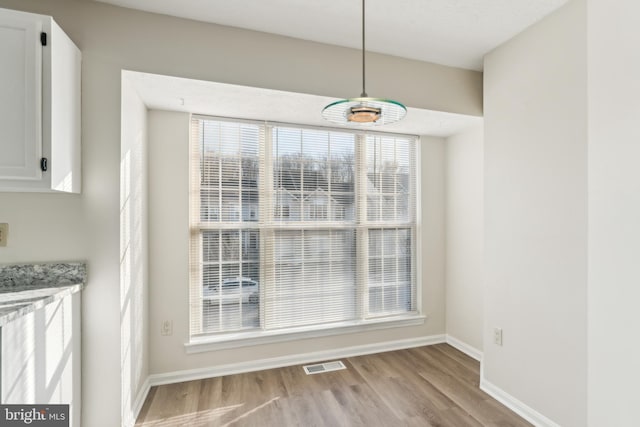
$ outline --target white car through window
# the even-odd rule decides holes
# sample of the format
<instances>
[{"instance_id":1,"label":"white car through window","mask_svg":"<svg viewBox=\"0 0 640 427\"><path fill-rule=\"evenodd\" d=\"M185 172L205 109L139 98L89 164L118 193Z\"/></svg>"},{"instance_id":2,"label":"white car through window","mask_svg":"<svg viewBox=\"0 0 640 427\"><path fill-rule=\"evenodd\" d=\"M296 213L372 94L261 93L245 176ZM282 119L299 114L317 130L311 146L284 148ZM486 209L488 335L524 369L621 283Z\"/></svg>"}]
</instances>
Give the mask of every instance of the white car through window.
<instances>
[{"instance_id":1,"label":"white car through window","mask_svg":"<svg viewBox=\"0 0 640 427\"><path fill-rule=\"evenodd\" d=\"M246 277L236 277L238 278L227 279L223 280L221 293L219 285L214 284L203 287L203 301L211 305L226 304L231 304L241 302L245 304L248 303L254 304L259 302L259 289L258 282Z\"/></svg>"}]
</instances>

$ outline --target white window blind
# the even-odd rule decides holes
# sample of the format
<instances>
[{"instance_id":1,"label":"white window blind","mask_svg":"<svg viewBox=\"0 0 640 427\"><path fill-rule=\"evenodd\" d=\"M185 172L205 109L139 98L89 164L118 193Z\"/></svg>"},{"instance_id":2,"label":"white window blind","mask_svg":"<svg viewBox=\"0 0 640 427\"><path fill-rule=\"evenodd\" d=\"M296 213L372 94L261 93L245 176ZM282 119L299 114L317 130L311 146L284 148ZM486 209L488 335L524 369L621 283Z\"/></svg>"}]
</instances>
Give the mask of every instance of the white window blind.
<instances>
[{"instance_id":1,"label":"white window blind","mask_svg":"<svg viewBox=\"0 0 640 427\"><path fill-rule=\"evenodd\" d=\"M365 223L369 226L367 235L368 253L368 312L370 316L411 311L415 310L415 279L413 271L413 233L415 221L415 204L414 187L415 167L413 163L411 140L386 136L366 135L366 196L367 210Z\"/></svg>"},{"instance_id":2,"label":"white window blind","mask_svg":"<svg viewBox=\"0 0 640 427\"><path fill-rule=\"evenodd\" d=\"M369 319L416 313L415 244L415 137L200 117L192 118L190 298L191 308L190 336L236 332L283 331L364 323Z\"/></svg>"}]
</instances>

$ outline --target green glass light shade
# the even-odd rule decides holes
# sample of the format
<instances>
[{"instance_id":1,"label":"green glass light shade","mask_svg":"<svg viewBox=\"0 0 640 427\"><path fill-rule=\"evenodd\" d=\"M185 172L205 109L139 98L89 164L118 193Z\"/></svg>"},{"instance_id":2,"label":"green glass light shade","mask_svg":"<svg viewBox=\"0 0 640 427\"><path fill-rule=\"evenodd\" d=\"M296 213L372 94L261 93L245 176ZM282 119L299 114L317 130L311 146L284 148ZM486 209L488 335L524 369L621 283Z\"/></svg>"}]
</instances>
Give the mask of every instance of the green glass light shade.
<instances>
[{"instance_id":1,"label":"green glass light shade","mask_svg":"<svg viewBox=\"0 0 640 427\"><path fill-rule=\"evenodd\" d=\"M339 124L368 125L383 125L393 123L402 119L406 114L406 107L402 104L396 101L378 98L361 97L336 101L328 105L323 109L322 114L323 118L328 121Z\"/></svg>"}]
</instances>

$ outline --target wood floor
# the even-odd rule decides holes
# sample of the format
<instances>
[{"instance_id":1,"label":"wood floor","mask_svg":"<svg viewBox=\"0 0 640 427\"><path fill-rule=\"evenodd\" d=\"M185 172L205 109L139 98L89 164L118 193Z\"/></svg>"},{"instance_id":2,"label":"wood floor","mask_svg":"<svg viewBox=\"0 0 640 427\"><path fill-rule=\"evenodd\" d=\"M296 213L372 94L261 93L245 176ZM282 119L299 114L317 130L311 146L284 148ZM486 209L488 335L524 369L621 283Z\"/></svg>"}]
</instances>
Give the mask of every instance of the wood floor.
<instances>
[{"instance_id":1,"label":"wood floor","mask_svg":"<svg viewBox=\"0 0 640 427\"><path fill-rule=\"evenodd\" d=\"M257 426L261 427L316 426L380 426L513 427L532 426L479 389L479 363L446 344L441 344L412 349L341 359L348 369L306 376L301 366L289 367L154 387L150 391L136 423L137 427L164 426Z\"/></svg>"}]
</instances>

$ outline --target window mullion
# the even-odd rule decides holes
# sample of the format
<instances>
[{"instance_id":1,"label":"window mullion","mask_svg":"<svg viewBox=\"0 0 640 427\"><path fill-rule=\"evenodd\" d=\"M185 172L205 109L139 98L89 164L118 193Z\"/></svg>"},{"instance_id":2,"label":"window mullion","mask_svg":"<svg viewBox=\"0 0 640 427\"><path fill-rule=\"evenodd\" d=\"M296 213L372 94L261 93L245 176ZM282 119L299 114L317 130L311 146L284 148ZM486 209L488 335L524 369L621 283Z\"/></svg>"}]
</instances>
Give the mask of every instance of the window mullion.
<instances>
[{"instance_id":1,"label":"window mullion","mask_svg":"<svg viewBox=\"0 0 640 427\"><path fill-rule=\"evenodd\" d=\"M366 134L358 134L355 141L355 175L356 183L355 187L356 213L356 289L357 318L361 319L365 318L368 312L368 274L369 250L367 220L367 161L366 138Z\"/></svg>"},{"instance_id":2,"label":"window mullion","mask_svg":"<svg viewBox=\"0 0 640 427\"><path fill-rule=\"evenodd\" d=\"M300 185L299 189L300 193L300 213L301 211L300 219L305 218L306 209L305 196L305 186L304 182L306 161L302 158L299 159L300 165ZM301 153L305 153L305 147L303 134L303 130L300 128Z\"/></svg>"},{"instance_id":3,"label":"window mullion","mask_svg":"<svg viewBox=\"0 0 640 427\"><path fill-rule=\"evenodd\" d=\"M244 222L243 212L244 210L243 201L243 166L242 133L240 129L237 135L238 155L238 207L239 205L238 220L240 224ZM237 230L238 236L238 257L239 263L238 267L239 277L239 282L238 289L240 300L239 305L240 319L243 319L244 304L242 302L243 294L243 260L242 256L243 240L243 231L239 229Z\"/></svg>"},{"instance_id":4,"label":"window mullion","mask_svg":"<svg viewBox=\"0 0 640 427\"><path fill-rule=\"evenodd\" d=\"M332 182L333 178L332 161L332 150L331 152L332 144L331 133L329 133L327 139L328 143L327 158L327 166L326 164L327 172L326 174L327 178L327 194L328 194L326 211L327 209L325 221L334 221L338 219L335 216L335 210L333 204L333 195Z\"/></svg>"},{"instance_id":5,"label":"window mullion","mask_svg":"<svg viewBox=\"0 0 640 427\"><path fill-rule=\"evenodd\" d=\"M192 282L197 284L202 283L202 232L197 226L201 219L201 190L200 192L201 179L200 144L204 144L204 126L202 122L192 123L191 157L190 168L191 193L190 198L191 205L190 216L191 225L190 229L191 237L191 260L190 273ZM191 310L195 311L197 315L191 317L190 328L192 334L195 331L202 332L203 317L203 308L201 294L201 286L190 286L190 300Z\"/></svg>"},{"instance_id":6,"label":"window mullion","mask_svg":"<svg viewBox=\"0 0 640 427\"><path fill-rule=\"evenodd\" d=\"M274 205L273 201L274 189L272 134L272 127L266 124L261 126L259 150L259 208L260 260L259 258L260 272L260 326L264 330L269 328L269 320L272 316L271 305L275 283L275 262L274 258L275 252L274 229Z\"/></svg>"}]
</instances>

